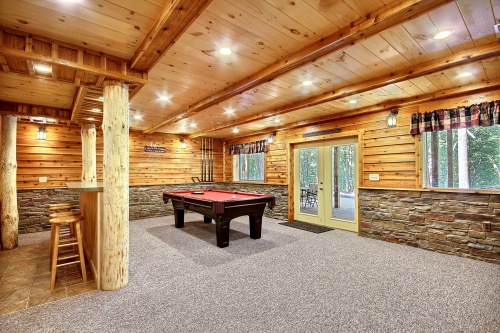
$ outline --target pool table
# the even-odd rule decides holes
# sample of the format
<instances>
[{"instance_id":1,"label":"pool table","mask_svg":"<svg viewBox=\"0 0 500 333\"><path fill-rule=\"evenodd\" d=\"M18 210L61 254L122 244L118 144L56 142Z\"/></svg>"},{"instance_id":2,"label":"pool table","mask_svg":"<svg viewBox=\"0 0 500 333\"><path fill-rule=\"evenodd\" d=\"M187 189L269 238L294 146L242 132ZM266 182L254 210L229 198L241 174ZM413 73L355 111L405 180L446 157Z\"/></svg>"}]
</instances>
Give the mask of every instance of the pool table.
<instances>
[{"instance_id":1,"label":"pool table","mask_svg":"<svg viewBox=\"0 0 500 333\"><path fill-rule=\"evenodd\" d=\"M217 246L222 248L229 246L229 235L230 221L237 217L248 215L250 227L250 237L258 240L261 236L262 217L267 204L272 209L275 204L275 197L270 195L218 190L182 190L184 191L163 192L163 199L166 204L170 198L174 209L175 225L178 229L184 227L184 211L188 210L203 214L205 223L210 223L215 219L216 227L216 232Z\"/></svg>"}]
</instances>

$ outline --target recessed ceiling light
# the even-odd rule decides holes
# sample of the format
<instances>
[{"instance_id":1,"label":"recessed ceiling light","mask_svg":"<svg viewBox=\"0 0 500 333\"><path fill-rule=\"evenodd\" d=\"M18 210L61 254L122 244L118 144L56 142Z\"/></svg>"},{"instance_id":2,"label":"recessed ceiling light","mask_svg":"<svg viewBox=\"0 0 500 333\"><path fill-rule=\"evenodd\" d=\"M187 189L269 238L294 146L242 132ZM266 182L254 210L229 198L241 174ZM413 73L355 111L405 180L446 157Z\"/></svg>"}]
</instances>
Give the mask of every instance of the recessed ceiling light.
<instances>
[{"instance_id":1,"label":"recessed ceiling light","mask_svg":"<svg viewBox=\"0 0 500 333\"><path fill-rule=\"evenodd\" d=\"M468 72L464 72L458 75L459 78L463 78L468 77L472 75L472 73Z\"/></svg>"},{"instance_id":2,"label":"recessed ceiling light","mask_svg":"<svg viewBox=\"0 0 500 333\"><path fill-rule=\"evenodd\" d=\"M197 126L197 124L193 122L190 124L190 128L191 127L193 128Z\"/></svg>"},{"instance_id":3,"label":"recessed ceiling light","mask_svg":"<svg viewBox=\"0 0 500 333\"><path fill-rule=\"evenodd\" d=\"M134 119L142 119L142 116L140 115L134 115Z\"/></svg>"},{"instance_id":4,"label":"recessed ceiling light","mask_svg":"<svg viewBox=\"0 0 500 333\"><path fill-rule=\"evenodd\" d=\"M234 109L230 108L226 109L225 108L225 113L228 114L234 114Z\"/></svg>"},{"instance_id":5,"label":"recessed ceiling light","mask_svg":"<svg viewBox=\"0 0 500 333\"><path fill-rule=\"evenodd\" d=\"M274 119L275 124L276 123L279 123L280 121L280 119Z\"/></svg>"},{"instance_id":6,"label":"recessed ceiling light","mask_svg":"<svg viewBox=\"0 0 500 333\"><path fill-rule=\"evenodd\" d=\"M347 103L351 104L355 104L359 101L355 100L351 100Z\"/></svg>"},{"instance_id":7,"label":"recessed ceiling light","mask_svg":"<svg viewBox=\"0 0 500 333\"><path fill-rule=\"evenodd\" d=\"M301 84L304 86L308 86L312 84L312 81L306 80L308 81L305 81Z\"/></svg>"},{"instance_id":8,"label":"recessed ceiling light","mask_svg":"<svg viewBox=\"0 0 500 333\"><path fill-rule=\"evenodd\" d=\"M101 109L97 108L93 108L91 111L96 113L101 112Z\"/></svg>"},{"instance_id":9,"label":"recessed ceiling light","mask_svg":"<svg viewBox=\"0 0 500 333\"><path fill-rule=\"evenodd\" d=\"M232 131L234 133L238 133L239 131L239 129L237 128L233 128Z\"/></svg>"},{"instance_id":10,"label":"recessed ceiling light","mask_svg":"<svg viewBox=\"0 0 500 333\"><path fill-rule=\"evenodd\" d=\"M169 100L169 97L164 95L162 96L160 96L160 100L165 101Z\"/></svg>"},{"instance_id":11,"label":"recessed ceiling light","mask_svg":"<svg viewBox=\"0 0 500 333\"><path fill-rule=\"evenodd\" d=\"M94 119L96 118L90 117L88 118L87 119L87 120L92 121L96 120Z\"/></svg>"},{"instance_id":12,"label":"recessed ceiling light","mask_svg":"<svg viewBox=\"0 0 500 333\"><path fill-rule=\"evenodd\" d=\"M42 64L38 64L34 66L37 71L45 73L48 73L52 71L52 67L48 65Z\"/></svg>"},{"instance_id":13,"label":"recessed ceiling light","mask_svg":"<svg viewBox=\"0 0 500 333\"><path fill-rule=\"evenodd\" d=\"M222 55L227 56L232 54L232 50L228 47L222 47L217 51Z\"/></svg>"},{"instance_id":14,"label":"recessed ceiling light","mask_svg":"<svg viewBox=\"0 0 500 333\"><path fill-rule=\"evenodd\" d=\"M454 31L453 29L443 29L435 32L432 36L433 39L438 40L444 39L448 37L455 32Z\"/></svg>"}]
</instances>

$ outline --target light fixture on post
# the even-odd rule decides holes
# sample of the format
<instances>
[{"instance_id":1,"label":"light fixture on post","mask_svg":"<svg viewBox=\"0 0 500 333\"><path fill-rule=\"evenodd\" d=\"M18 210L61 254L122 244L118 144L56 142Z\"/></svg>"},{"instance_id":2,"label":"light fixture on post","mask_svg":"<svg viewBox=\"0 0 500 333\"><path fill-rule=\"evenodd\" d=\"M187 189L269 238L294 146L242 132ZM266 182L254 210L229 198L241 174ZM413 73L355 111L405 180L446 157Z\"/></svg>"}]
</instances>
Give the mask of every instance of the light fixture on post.
<instances>
[{"instance_id":1,"label":"light fixture on post","mask_svg":"<svg viewBox=\"0 0 500 333\"><path fill-rule=\"evenodd\" d=\"M186 143L184 138L180 139L180 147L181 149L185 149L186 147Z\"/></svg>"},{"instance_id":2,"label":"light fixture on post","mask_svg":"<svg viewBox=\"0 0 500 333\"><path fill-rule=\"evenodd\" d=\"M44 127L40 127L37 133L37 139L40 140L46 140L46 131Z\"/></svg>"},{"instance_id":3,"label":"light fixture on post","mask_svg":"<svg viewBox=\"0 0 500 333\"><path fill-rule=\"evenodd\" d=\"M387 127L389 128L396 127L397 125L397 120L398 110L391 110L390 113L387 118Z\"/></svg>"}]
</instances>

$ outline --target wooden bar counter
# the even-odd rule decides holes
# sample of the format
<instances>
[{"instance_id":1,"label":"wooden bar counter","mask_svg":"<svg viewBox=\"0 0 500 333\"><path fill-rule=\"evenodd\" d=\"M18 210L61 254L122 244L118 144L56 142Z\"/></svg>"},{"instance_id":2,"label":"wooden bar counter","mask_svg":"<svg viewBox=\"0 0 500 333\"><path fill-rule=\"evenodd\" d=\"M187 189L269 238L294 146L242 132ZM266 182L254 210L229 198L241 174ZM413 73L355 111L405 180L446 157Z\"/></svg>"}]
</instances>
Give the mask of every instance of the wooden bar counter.
<instances>
[{"instance_id":1,"label":"wooden bar counter","mask_svg":"<svg viewBox=\"0 0 500 333\"><path fill-rule=\"evenodd\" d=\"M101 233L103 210L103 184L100 182L95 183L79 182L69 182L65 184L70 192L80 192L80 209L85 218L81 226L83 239L83 245L86 258L88 261L96 283L97 289L101 289Z\"/></svg>"}]
</instances>

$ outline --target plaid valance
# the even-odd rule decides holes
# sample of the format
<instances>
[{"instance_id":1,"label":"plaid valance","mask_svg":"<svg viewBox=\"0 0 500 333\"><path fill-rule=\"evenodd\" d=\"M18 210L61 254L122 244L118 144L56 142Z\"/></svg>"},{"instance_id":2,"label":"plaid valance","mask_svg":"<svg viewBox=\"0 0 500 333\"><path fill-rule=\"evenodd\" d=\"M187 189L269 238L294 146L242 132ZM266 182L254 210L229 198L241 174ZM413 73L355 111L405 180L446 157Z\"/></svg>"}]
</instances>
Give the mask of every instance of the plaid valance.
<instances>
[{"instance_id":1,"label":"plaid valance","mask_svg":"<svg viewBox=\"0 0 500 333\"><path fill-rule=\"evenodd\" d=\"M230 145L230 155L248 154L257 153L267 152L267 147L268 145L267 140L261 140L259 141L251 142L242 144Z\"/></svg>"},{"instance_id":2,"label":"plaid valance","mask_svg":"<svg viewBox=\"0 0 500 333\"><path fill-rule=\"evenodd\" d=\"M412 114L410 134L414 135L426 132L464 128L475 126L491 126L500 124L500 100L486 102L465 107L458 107L455 109L442 109L429 112Z\"/></svg>"}]
</instances>

